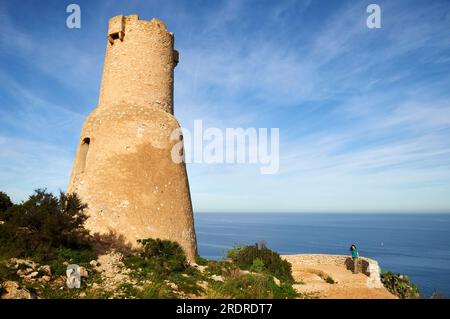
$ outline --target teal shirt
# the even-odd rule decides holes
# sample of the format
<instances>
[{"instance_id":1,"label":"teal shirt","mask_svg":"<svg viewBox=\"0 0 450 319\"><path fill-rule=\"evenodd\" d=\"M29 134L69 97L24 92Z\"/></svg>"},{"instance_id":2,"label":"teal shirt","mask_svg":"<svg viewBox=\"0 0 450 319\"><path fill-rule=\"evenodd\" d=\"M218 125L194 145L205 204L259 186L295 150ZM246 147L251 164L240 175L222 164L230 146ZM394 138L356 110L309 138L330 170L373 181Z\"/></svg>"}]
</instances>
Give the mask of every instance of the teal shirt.
<instances>
[{"instance_id":1,"label":"teal shirt","mask_svg":"<svg viewBox=\"0 0 450 319\"><path fill-rule=\"evenodd\" d=\"M352 251L352 258L358 258L358 253L357 249L356 249Z\"/></svg>"}]
</instances>

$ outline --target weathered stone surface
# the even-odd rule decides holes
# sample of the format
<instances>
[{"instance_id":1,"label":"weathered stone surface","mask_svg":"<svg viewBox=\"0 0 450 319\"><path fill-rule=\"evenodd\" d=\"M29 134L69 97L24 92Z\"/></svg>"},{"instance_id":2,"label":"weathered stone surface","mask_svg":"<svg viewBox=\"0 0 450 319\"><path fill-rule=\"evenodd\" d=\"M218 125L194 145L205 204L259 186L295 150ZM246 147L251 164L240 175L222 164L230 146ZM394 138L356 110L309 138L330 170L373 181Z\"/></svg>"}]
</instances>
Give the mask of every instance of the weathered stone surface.
<instances>
[{"instance_id":1,"label":"weathered stone surface","mask_svg":"<svg viewBox=\"0 0 450 319\"><path fill-rule=\"evenodd\" d=\"M274 277L273 276L274 283L278 286L280 286L281 282L278 278Z\"/></svg>"},{"instance_id":2,"label":"weathered stone surface","mask_svg":"<svg viewBox=\"0 0 450 319\"><path fill-rule=\"evenodd\" d=\"M136 15L112 18L109 34L113 41L108 40L99 103L84 124L68 188L68 193L77 193L83 201L88 204L88 220L85 226L92 231L104 234L114 232L123 236L129 244L137 246L136 239L155 238L167 239L179 242L185 251L189 261L193 262L196 254L196 240L188 181L185 164L173 162L171 154L172 148L180 139L173 140L169 137L180 126L173 115L173 74L176 61L173 36L160 20L142 21ZM123 31L123 38L116 33Z\"/></svg>"},{"instance_id":3,"label":"weathered stone surface","mask_svg":"<svg viewBox=\"0 0 450 319\"><path fill-rule=\"evenodd\" d=\"M80 277L85 278L89 277L89 275L87 269L84 267L79 267L79 271L78 269L80 276Z\"/></svg>"},{"instance_id":4,"label":"weathered stone surface","mask_svg":"<svg viewBox=\"0 0 450 319\"><path fill-rule=\"evenodd\" d=\"M33 261L24 259L12 258L11 258L8 263L7 266L12 269L20 269L27 268L26 272L27 271L29 273L36 269L38 265L38 264Z\"/></svg>"},{"instance_id":5,"label":"weathered stone surface","mask_svg":"<svg viewBox=\"0 0 450 319\"><path fill-rule=\"evenodd\" d=\"M177 285L174 283L170 283L168 284L171 289L176 290L178 289L178 285Z\"/></svg>"},{"instance_id":6,"label":"weathered stone surface","mask_svg":"<svg viewBox=\"0 0 450 319\"><path fill-rule=\"evenodd\" d=\"M99 264L98 271L101 273L103 290L111 291L115 291L119 285L124 283L129 280L129 276L130 270L126 268L123 262L123 255L115 251L112 251L98 257Z\"/></svg>"},{"instance_id":7,"label":"weathered stone surface","mask_svg":"<svg viewBox=\"0 0 450 319\"><path fill-rule=\"evenodd\" d=\"M196 268L202 273L204 273L207 267L205 266L199 265L195 265Z\"/></svg>"},{"instance_id":8,"label":"weathered stone surface","mask_svg":"<svg viewBox=\"0 0 450 319\"><path fill-rule=\"evenodd\" d=\"M33 278L37 277L39 273L36 271L33 272L28 275L28 278Z\"/></svg>"},{"instance_id":9,"label":"weathered stone surface","mask_svg":"<svg viewBox=\"0 0 450 319\"><path fill-rule=\"evenodd\" d=\"M51 276L52 274L51 267L48 265L43 265L38 268L38 271L40 271L47 275Z\"/></svg>"},{"instance_id":10,"label":"weathered stone surface","mask_svg":"<svg viewBox=\"0 0 450 319\"><path fill-rule=\"evenodd\" d=\"M30 293L27 289L23 288L21 288L17 282L11 281L7 281L2 284L2 288L7 292L0 297L3 299L31 299L32 297Z\"/></svg>"},{"instance_id":11,"label":"weathered stone surface","mask_svg":"<svg viewBox=\"0 0 450 319\"><path fill-rule=\"evenodd\" d=\"M218 275L213 275L212 274L211 279L215 281L219 281L223 282L224 280L222 276Z\"/></svg>"}]
</instances>

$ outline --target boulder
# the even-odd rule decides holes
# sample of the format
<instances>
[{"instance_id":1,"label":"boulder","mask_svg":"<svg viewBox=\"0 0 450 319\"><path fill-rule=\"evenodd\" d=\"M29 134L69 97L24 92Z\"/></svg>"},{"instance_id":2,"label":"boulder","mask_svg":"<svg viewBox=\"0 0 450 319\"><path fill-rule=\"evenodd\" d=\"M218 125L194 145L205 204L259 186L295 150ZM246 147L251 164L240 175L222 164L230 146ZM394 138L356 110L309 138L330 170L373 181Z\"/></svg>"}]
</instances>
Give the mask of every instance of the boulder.
<instances>
[{"instance_id":1,"label":"boulder","mask_svg":"<svg viewBox=\"0 0 450 319\"><path fill-rule=\"evenodd\" d=\"M215 281L219 281L223 282L224 280L222 276L218 275L213 275L212 274L211 279Z\"/></svg>"},{"instance_id":2,"label":"boulder","mask_svg":"<svg viewBox=\"0 0 450 319\"><path fill-rule=\"evenodd\" d=\"M38 268L38 272L39 271L45 274L46 275L51 276L52 274L51 267L48 265L43 265Z\"/></svg>"},{"instance_id":3,"label":"boulder","mask_svg":"<svg viewBox=\"0 0 450 319\"><path fill-rule=\"evenodd\" d=\"M2 288L7 292L0 297L3 299L32 299L32 297L30 293L27 289L23 288L21 288L17 282L11 281L7 281L2 284Z\"/></svg>"},{"instance_id":4,"label":"boulder","mask_svg":"<svg viewBox=\"0 0 450 319\"><path fill-rule=\"evenodd\" d=\"M205 281L202 281L198 282L198 284L202 289L207 290L209 287L209 283Z\"/></svg>"},{"instance_id":5,"label":"boulder","mask_svg":"<svg viewBox=\"0 0 450 319\"><path fill-rule=\"evenodd\" d=\"M38 264L30 260L14 258L11 258L8 263L7 265L9 268L16 269L23 268L27 268L31 269L31 272L37 268Z\"/></svg>"},{"instance_id":6,"label":"boulder","mask_svg":"<svg viewBox=\"0 0 450 319\"><path fill-rule=\"evenodd\" d=\"M34 272L36 270L33 268L29 268L25 269L24 273L25 271L25 275L26 273L28 275Z\"/></svg>"},{"instance_id":7,"label":"boulder","mask_svg":"<svg viewBox=\"0 0 450 319\"><path fill-rule=\"evenodd\" d=\"M207 267L205 266L199 265L195 265L196 268L202 273L204 273Z\"/></svg>"},{"instance_id":8,"label":"boulder","mask_svg":"<svg viewBox=\"0 0 450 319\"><path fill-rule=\"evenodd\" d=\"M39 273L36 271L35 271L31 273L26 277L30 278L34 278L37 277Z\"/></svg>"},{"instance_id":9,"label":"boulder","mask_svg":"<svg viewBox=\"0 0 450 319\"><path fill-rule=\"evenodd\" d=\"M87 269L84 267L80 266L78 270L78 271L80 275L80 277L87 278L89 275Z\"/></svg>"},{"instance_id":10,"label":"boulder","mask_svg":"<svg viewBox=\"0 0 450 319\"><path fill-rule=\"evenodd\" d=\"M176 290L178 289L178 285L177 285L174 283L170 283L168 284L171 289Z\"/></svg>"},{"instance_id":11,"label":"boulder","mask_svg":"<svg viewBox=\"0 0 450 319\"><path fill-rule=\"evenodd\" d=\"M280 286L281 283L279 279L275 277L273 277L274 283L278 286Z\"/></svg>"}]
</instances>

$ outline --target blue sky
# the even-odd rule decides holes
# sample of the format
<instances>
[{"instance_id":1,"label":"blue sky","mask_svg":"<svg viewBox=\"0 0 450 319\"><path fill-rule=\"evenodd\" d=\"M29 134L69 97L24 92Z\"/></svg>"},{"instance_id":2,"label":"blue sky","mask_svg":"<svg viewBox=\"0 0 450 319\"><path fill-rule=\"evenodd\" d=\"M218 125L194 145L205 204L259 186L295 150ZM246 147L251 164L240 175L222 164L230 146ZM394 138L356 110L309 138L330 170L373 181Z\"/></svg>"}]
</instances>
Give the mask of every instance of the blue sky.
<instances>
[{"instance_id":1,"label":"blue sky","mask_svg":"<svg viewBox=\"0 0 450 319\"><path fill-rule=\"evenodd\" d=\"M180 62L175 71L175 114L184 127L191 128L195 119L202 119L206 127L276 127L280 129L280 171L274 175L260 175L259 166L188 164L194 211L284 212L450 212L450 2L445 0L425 1L244 1L0 1L0 188L17 201L25 199L35 188L46 187L53 192L66 188L83 121L97 103L106 43L107 20L114 15L138 13L142 19L161 18L175 35L176 48L180 51ZM382 8L382 29L373 30L366 28L366 5L376 2ZM74 2L81 6L82 29L67 29L65 6Z\"/></svg>"}]
</instances>

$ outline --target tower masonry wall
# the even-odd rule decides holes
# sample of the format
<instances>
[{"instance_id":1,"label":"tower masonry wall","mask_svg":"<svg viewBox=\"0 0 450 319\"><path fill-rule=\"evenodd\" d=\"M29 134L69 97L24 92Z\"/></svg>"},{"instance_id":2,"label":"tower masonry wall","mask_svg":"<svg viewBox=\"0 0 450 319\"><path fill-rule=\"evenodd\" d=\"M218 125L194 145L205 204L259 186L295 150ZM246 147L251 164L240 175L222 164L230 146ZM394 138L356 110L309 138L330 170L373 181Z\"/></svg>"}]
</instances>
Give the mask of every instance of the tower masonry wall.
<instances>
[{"instance_id":1,"label":"tower masonry wall","mask_svg":"<svg viewBox=\"0 0 450 319\"><path fill-rule=\"evenodd\" d=\"M174 37L172 33L167 31L166 25L156 18L149 21L140 20L136 14L131 16L119 16L111 18L109 22L108 39L99 100L99 107L106 107L112 103L124 101L140 105L151 105L173 114L173 77L174 69L178 61L178 52L174 50Z\"/></svg>"},{"instance_id":2,"label":"tower masonry wall","mask_svg":"<svg viewBox=\"0 0 450 319\"><path fill-rule=\"evenodd\" d=\"M177 61L177 55L173 49L173 36L161 21L154 19L149 22L139 20L137 16L119 16L111 19L107 39L107 47L99 103L84 123L67 191L78 194L82 201L88 205L86 227L91 233L112 234L122 237L126 244L137 245L137 239L158 238L176 241L183 247L189 261L194 262L197 250L191 199L185 163L174 163L171 152L174 145L181 141L171 139L172 132L180 127L173 114L173 69Z\"/></svg>"}]
</instances>

